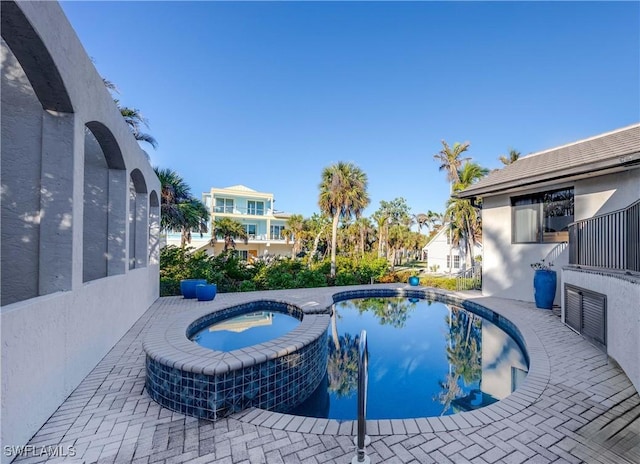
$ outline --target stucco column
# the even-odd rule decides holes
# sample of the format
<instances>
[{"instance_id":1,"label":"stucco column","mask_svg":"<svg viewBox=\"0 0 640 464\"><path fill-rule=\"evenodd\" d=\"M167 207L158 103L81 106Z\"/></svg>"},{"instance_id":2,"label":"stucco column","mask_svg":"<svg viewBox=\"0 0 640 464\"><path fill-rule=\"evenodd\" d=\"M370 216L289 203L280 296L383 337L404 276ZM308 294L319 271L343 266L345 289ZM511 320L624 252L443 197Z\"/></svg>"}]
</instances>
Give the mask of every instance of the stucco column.
<instances>
[{"instance_id":1,"label":"stucco column","mask_svg":"<svg viewBox=\"0 0 640 464\"><path fill-rule=\"evenodd\" d=\"M73 195L74 151L74 114L43 110L42 129L42 148L40 204L39 283L39 294L42 295L59 291L71 290L72 282L73 232Z\"/></svg>"},{"instance_id":2,"label":"stucco column","mask_svg":"<svg viewBox=\"0 0 640 464\"><path fill-rule=\"evenodd\" d=\"M126 263L126 238L128 186L126 171L118 169L109 169L109 204L108 227L108 234L107 255L108 253L107 275L115 275L125 273Z\"/></svg>"},{"instance_id":3,"label":"stucco column","mask_svg":"<svg viewBox=\"0 0 640 464\"><path fill-rule=\"evenodd\" d=\"M147 207L148 199L148 195L145 193L137 193L135 201L135 228L134 249L129 251L134 253L135 259L135 268L147 267L147 246L149 242L148 211Z\"/></svg>"}]
</instances>

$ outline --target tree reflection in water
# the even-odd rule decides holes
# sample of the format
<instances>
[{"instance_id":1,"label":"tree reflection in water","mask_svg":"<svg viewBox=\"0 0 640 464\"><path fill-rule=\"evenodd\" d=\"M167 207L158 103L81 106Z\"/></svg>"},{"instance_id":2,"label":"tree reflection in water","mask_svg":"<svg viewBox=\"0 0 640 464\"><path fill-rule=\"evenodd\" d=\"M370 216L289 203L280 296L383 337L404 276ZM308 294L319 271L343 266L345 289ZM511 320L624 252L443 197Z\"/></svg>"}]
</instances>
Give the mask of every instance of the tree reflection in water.
<instances>
[{"instance_id":1,"label":"tree reflection in water","mask_svg":"<svg viewBox=\"0 0 640 464\"><path fill-rule=\"evenodd\" d=\"M329 391L334 393L339 397L349 397L357 391L358 357L359 335L354 335L347 333L338 336L338 313L334 310L331 317L331 336L328 340L329 348L328 373ZM376 317L380 325L388 325L398 329L404 327L411 311L416 307L417 300L410 300L401 297L397 298L369 298L353 300L338 304L339 308L353 306L361 314L368 312Z\"/></svg>"},{"instance_id":2,"label":"tree reflection in water","mask_svg":"<svg viewBox=\"0 0 640 464\"><path fill-rule=\"evenodd\" d=\"M444 380L438 382L442 390L438 395L437 400L443 405L442 416L451 408L452 401L469 393L462 387L470 387L481 380L481 358L482 326L481 319L473 314L457 307L450 307L450 314L445 318L449 329L446 335L447 346L446 351L448 361L450 365L450 372L446 375Z\"/></svg>"},{"instance_id":3,"label":"tree reflection in water","mask_svg":"<svg viewBox=\"0 0 640 464\"><path fill-rule=\"evenodd\" d=\"M406 323L411 311L415 309L416 303L420 300L414 299L409 299L401 297L367 298L355 300L351 300L350 304L354 306L360 314L370 312L378 318L380 325L388 325L399 329L405 327Z\"/></svg>"},{"instance_id":4,"label":"tree reflection in water","mask_svg":"<svg viewBox=\"0 0 640 464\"><path fill-rule=\"evenodd\" d=\"M329 353L328 358L327 372L328 378L328 390L333 393L338 397L348 397L352 395L357 391L358 369L358 354L359 336L354 336L348 333L346 333L337 338L329 337L328 342Z\"/></svg>"}]
</instances>

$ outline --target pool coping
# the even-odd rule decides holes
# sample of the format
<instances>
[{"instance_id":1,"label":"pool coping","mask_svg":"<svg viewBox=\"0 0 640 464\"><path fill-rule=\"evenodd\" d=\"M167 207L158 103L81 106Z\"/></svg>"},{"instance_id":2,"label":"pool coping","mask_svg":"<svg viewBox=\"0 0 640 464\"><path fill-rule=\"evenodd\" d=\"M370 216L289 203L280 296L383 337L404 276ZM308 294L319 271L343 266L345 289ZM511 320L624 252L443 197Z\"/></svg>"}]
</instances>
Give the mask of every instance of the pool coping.
<instances>
[{"instance_id":1,"label":"pool coping","mask_svg":"<svg viewBox=\"0 0 640 464\"><path fill-rule=\"evenodd\" d=\"M496 315L491 321L501 327L510 326L510 334L517 337L525 349L529 364L529 372L521 386L506 398L477 410L462 412L446 416L399 419L377 419L367 420L367 435L374 436L401 433L427 433L459 430L471 427L485 426L514 415L530 406L541 396L549 382L550 376L549 358L540 340L532 328L517 319L517 312L506 313L499 308L490 307L482 303L483 297L469 297L461 293L425 287L413 287L400 285L346 290L338 288L322 301L307 302L303 304L296 298L283 297L277 300L261 298L249 299L247 303L267 300L298 307L304 314L302 322L296 329L272 341L230 352L217 352L200 346L187 339L187 328L196 320L211 313L224 310L231 306L217 307L212 304L201 306L157 323L144 340L143 347L148 356L179 369L202 373L223 372L264 361L265 359L286 354L297 347L304 346L314 340L310 334L319 335L316 330L325 331L328 325L330 308L334 303L351 298L383 296L401 296L431 299L463 307L477 314L487 311ZM249 408L228 417L244 422L277 430L319 434L354 435L358 421L315 418L300 416L254 408Z\"/></svg>"},{"instance_id":2,"label":"pool coping","mask_svg":"<svg viewBox=\"0 0 640 464\"><path fill-rule=\"evenodd\" d=\"M330 316L328 310L304 309L291 302L272 299L259 298L255 300L233 306L217 307L211 303L195 310L179 314L172 318L158 322L142 341L143 349L148 357L167 366L184 371L208 375L218 375L251 366L295 352L314 342L327 330ZM196 321L218 313L250 306L257 302L265 302L294 307L302 312L302 319L299 325L289 332L275 339L262 343L226 352L206 348L190 340L187 336Z\"/></svg>"}]
</instances>

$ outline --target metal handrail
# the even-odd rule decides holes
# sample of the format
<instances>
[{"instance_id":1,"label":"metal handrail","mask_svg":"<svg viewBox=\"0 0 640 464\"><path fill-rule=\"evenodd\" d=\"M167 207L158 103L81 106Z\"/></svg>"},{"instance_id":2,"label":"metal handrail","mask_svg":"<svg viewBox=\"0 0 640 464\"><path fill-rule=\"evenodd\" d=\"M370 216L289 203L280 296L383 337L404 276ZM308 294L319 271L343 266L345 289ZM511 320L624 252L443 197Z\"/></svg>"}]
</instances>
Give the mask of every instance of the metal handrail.
<instances>
[{"instance_id":1,"label":"metal handrail","mask_svg":"<svg viewBox=\"0 0 640 464\"><path fill-rule=\"evenodd\" d=\"M640 199L625 208L574 222L569 225L569 264L598 269L618 270L633 273L640 273L640 245L638 239L640 235Z\"/></svg>"},{"instance_id":2,"label":"metal handrail","mask_svg":"<svg viewBox=\"0 0 640 464\"><path fill-rule=\"evenodd\" d=\"M456 291L469 290L482 290L482 266L477 264L463 271L456 275Z\"/></svg>"},{"instance_id":3,"label":"metal handrail","mask_svg":"<svg viewBox=\"0 0 640 464\"><path fill-rule=\"evenodd\" d=\"M360 334L359 347L358 387L358 411L357 422L356 455L352 461L352 464L359 463L369 463L370 459L366 454L367 437L366 432L366 413L367 399L368 377L368 350L366 330L362 330Z\"/></svg>"}]
</instances>

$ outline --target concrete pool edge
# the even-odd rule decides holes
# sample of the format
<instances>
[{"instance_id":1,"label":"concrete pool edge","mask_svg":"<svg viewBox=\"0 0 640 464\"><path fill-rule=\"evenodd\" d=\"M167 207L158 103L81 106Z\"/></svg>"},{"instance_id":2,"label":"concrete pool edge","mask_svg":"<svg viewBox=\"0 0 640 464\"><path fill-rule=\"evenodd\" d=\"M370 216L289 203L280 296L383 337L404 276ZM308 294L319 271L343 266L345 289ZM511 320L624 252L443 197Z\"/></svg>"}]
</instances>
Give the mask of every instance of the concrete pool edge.
<instances>
[{"instance_id":1,"label":"concrete pool edge","mask_svg":"<svg viewBox=\"0 0 640 464\"><path fill-rule=\"evenodd\" d=\"M502 329L505 322L511 325L524 348L529 362L529 372L522 385L508 397L493 404L474 411L462 412L447 416L400 419L387 419L367 420L367 435L374 436L397 434L428 433L459 430L471 427L480 427L508 418L532 405L543 393L550 380L550 366L547 352L532 327L528 325L524 319L520 320L518 312L495 304L483 302L488 297L466 295L462 292L451 292L433 288L421 287L413 287L403 284L397 284L393 286L369 286L352 289L338 289L331 295L332 303L351 298L385 296L400 296L433 299L446 303L455 304L478 314L478 309L482 308L498 315L500 319L496 321ZM352 420L341 421L333 419L321 419L275 412L257 408L250 408L229 417L240 421L277 430L318 434L355 435L358 421Z\"/></svg>"}]
</instances>

